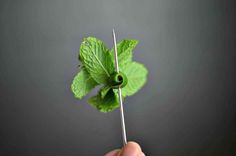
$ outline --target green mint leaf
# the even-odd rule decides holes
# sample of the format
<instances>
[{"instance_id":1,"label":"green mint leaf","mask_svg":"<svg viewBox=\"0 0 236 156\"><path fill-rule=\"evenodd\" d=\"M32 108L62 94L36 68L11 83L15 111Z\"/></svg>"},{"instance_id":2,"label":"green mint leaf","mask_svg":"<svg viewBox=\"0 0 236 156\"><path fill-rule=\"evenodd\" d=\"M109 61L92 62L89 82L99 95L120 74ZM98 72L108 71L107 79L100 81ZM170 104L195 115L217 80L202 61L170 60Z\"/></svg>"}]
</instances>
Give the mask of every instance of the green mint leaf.
<instances>
[{"instance_id":1,"label":"green mint leaf","mask_svg":"<svg viewBox=\"0 0 236 156\"><path fill-rule=\"evenodd\" d=\"M90 75L83 66L81 69L81 70L74 78L71 85L71 90L76 98L80 99L88 93L97 85L98 85L96 81L94 81L92 77Z\"/></svg>"},{"instance_id":2,"label":"green mint leaf","mask_svg":"<svg viewBox=\"0 0 236 156\"><path fill-rule=\"evenodd\" d=\"M145 83L147 79L147 76L148 72L144 65L136 62L131 62L125 66L121 66L121 71L126 75L128 79L128 83L127 84L123 89L122 87L122 94L125 98L125 96L130 96L136 93L138 90L142 88L142 87Z\"/></svg>"},{"instance_id":3,"label":"green mint leaf","mask_svg":"<svg viewBox=\"0 0 236 156\"><path fill-rule=\"evenodd\" d=\"M93 37L87 37L89 38L85 38L80 47L80 52L79 59L83 64L89 73L96 82L100 84L106 84L111 74L115 71L113 62L110 54L109 51L105 45L102 41Z\"/></svg>"},{"instance_id":4,"label":"green mint leaf","mask_svg":"<svg viewBox=\"0 0 236 156\"><path fill-rule=\"evenodd\" d=\"M102 87L99 92L102 99L105 97L111 88L110 86L106 85Z\"/></svg>"},{"instance_id":5,"label":"green mint leaf","mask_svg":"<svg viewBox=\"0 0 236 156\"><path fill-rule=\"evenodd\" d=\"M102 41L93 37L89 37L84 39L80 46L80 53L78 58L82 65L81 71L76 75L71 85L71 89L75 97L80 99L93 89L96 85L103 84L103 87L99 91L97 95L90 98L87 102L102 112L110 112L119 107L118 88L122 88L122 98L124 99L125 96L130 96L134 94L146 83L147 77L148 72L144 65L132 61L133 50L139 42L136 40L129 40L127 39L123 40L117 44L118 58L120 70L119 74L115 71L114 60L114 49L109 50Z\"/></svg>"},{"instance_id":6,"label":"green mint leaf","mask_svg":"<svg viewBox=\"0 0 236 156\"><path fill-rule=\"evenodd\" d=\"M105 98L102 98L100 92L98 95L91 97L88 101L88 103L97 108L100 112L104 112L104 113L112 111L116 108L119 107L119 101L117 93L114 92L113 89L109 89L109 90L104 97Z\"/></svg>"},{"instance_id":7,"label":"green mint leaf","mask_svg":"<svg viewBox=\"0 0 236 156\"><path fill-rule=\"evenodd\" d=\"M132 61L132 54L133 54L132 52L133 50L136 46L138 44L138 40L125 39L121 41L117 44L117 51L119 66L126 66L124 65ZM113 63L114 61L114 48L112 48L111 53L112 59L113 57Z\"/></svg>"}]
</instances>

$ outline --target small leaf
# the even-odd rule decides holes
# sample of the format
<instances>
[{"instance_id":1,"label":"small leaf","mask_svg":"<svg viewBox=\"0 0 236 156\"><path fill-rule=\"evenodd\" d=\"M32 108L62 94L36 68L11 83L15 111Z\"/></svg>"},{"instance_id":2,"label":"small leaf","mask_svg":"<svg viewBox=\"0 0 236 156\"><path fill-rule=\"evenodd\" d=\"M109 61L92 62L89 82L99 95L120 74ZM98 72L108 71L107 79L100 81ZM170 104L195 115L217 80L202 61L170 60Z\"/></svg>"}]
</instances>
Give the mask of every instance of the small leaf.
<instances>
[{"instance_id":1,"label":"small leaf","mask_svg":"<svg viewBox=\"0 0 236 156\"><path fill-rule=\"evenodd\" d=\"M114 70L114 65L108 50L104 43L100 40L93 37L87 37L89 38L85 38L80 47L80 54L79 58L89 73L96 82L100 84L106 84L108 79L115 69Z\"/></svg>"},{"instance_id":2,"label":"small leaf","mask_svg":"<svg viewBox=\"0 0 236 156\"><path fill-rule=\"evenodd\" d=\"M104 98L106 96L108 92L111 88L110 86L106 85L105 86L101 88L99 92L101 96L101 98Z\"/></svg>"},{"instance_id":3,"label":"small leaf","mask_svg":"<svg viewBox=\"0 0 236 156\"><path fill-rule=\"evenodd\" d=\"M122 67L120 66L125 66L125 64L130 63L132 60L132 54L133 54L132 52L134 48L135 48L138 43L138 40L125 39L123 40L117 44L117 51L119 66ZM112 48L111 53L112 59L114 63L114 48Z\"/></svg>"},{"instance_id":4,"label":"small leaf","mask_svg":"<svg viewBox=\"0 0 236 156\"><path fill-rule=\"evenodd\" d=\"M121 71L125 74L127 75L128 81L127 85L123 88L122 89L122 94L125 98L125 96L130 96L136 93L138 90L142 88L142 87L145 83L147 79L147 76L148 72L144 65L136 62L132 62L128 64L124 67L121 67Z\"/></svg>"},{"instance_id":5,"label":"small leaf","mask_svg":"<svg viewBox=\"0 0 236 156\"><path fill-rule=\"evenodd\" d=\"M88 103L95 107L100 111L105 113L108 112L112 111L116 108L119 107L118 96L113 90L114 89L110 89L107 93L104 98L101 98L101 95L99 94L90 98L88 101Z\"/></svg>"},{"instance_id":6,"label":"small leaf","mask_svg":"<svg viewBox=\"0 0 236 156\"><path fill-rule=\"evenodd\" d=\"M71 89L75 97L80 99L88 93L97 85L98 85L96 81L94 81L92 77L89 74L83 66L81 70L76 76L75 76L73 80L71 85Z\"/></svg>"}]
</instances>

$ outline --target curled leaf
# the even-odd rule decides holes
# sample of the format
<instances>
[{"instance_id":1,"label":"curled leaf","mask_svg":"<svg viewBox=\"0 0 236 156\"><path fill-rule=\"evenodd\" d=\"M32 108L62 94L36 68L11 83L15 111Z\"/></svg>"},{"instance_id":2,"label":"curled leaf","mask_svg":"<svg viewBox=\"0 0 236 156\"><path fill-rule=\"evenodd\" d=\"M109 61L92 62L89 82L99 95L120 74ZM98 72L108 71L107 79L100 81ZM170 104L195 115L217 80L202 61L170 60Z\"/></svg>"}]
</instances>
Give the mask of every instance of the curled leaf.
<instances>
[{"instance_id":1,"label":"curled leaf","mask_svg":"<svg viewBox=\"0 0 236 156\"><path fill-rule=\"evenodd\" d=\"M120 87L121 88L125 87L127 85L128 81L127 77L124 73L120 72L118 73L116 72L111 75L109 80L109 84L112 88L117 89Z\"/></svg>"}]
</instances>

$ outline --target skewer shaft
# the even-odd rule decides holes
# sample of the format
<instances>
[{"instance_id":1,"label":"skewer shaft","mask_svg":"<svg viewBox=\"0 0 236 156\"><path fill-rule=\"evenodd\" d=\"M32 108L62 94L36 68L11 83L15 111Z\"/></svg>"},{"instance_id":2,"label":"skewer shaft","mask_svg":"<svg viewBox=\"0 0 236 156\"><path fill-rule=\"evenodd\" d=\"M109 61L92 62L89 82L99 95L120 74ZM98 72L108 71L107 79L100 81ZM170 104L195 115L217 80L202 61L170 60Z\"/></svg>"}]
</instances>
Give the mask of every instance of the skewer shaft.
<instances>
[{"instance_id":1,"label":"skewer shaft","mask_svg":"<svg viewBox=\"0 0 236 156\"><path fill-rule=\"evenodd\" d=\"M122 95L122 91L120 87L118 89L118 93L120 105L120 112L121 126L122 130L123 142L124 145L127 144L126 130L125 125L124 115L123 106ZM114 48L115 64L116 71L119 73L119 67L118 63L117 48L116 41L116 37L114 29L113 28L113 32Z\"/></svg>"}]
</instances>

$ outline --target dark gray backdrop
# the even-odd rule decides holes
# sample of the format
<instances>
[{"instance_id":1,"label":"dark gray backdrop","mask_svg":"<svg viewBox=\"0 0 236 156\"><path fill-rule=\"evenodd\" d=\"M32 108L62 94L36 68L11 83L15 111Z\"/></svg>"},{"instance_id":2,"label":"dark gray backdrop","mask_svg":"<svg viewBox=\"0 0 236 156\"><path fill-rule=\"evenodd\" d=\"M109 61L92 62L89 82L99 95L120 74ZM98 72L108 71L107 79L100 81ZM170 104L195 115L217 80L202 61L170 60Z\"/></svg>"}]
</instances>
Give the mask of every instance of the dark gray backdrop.
<instances>
[{"instance_id":1,"label":"dark gray backdrop","mask_svg":"<svg viewBox=\"0 0 236 156\"><path fill-rule=\"evenodd\" d=\"M46 1L38 0L23 0L19 1L5 0L0 1L0 144L0 156L100 156L110 150L120 147L122 143L120 123L118 110L105 114L99 112L86 103L87 97L79 101L73 98L69 88L74 75L78 72L78 50L83 37L95 36L103 40L110 48L112 44L112 27L116 28L118 40L125 38L133 38L141 40L134 53L134 59L145 64L149 70L148 82L143 89L133 96L125 99L125 112L128 140L134 140L140 143L145 153L150 156L209 156L213 155L226 156L236 155L236 119L235 108L236 72L235 68L236 54L236 43L235 4L229 1L209 0L70 0L52 0Z\"/></svg>"}]
</instances>

